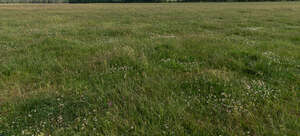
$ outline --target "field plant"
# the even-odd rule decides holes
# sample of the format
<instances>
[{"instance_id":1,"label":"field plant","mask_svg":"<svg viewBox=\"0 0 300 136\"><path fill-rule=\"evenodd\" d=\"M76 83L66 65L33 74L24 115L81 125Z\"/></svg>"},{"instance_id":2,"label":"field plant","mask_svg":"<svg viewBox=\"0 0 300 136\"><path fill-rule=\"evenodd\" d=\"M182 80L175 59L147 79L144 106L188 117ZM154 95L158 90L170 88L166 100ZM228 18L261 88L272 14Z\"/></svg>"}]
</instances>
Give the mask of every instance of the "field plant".
<instances>
[{"instance_id":1,"label":"field plant","mask_svg":"<svg viewBox=\"0 0 300 136\"><path fill-rule=\"evenodd\" d=\"M300 2L268 2L266 3L190 3L138 4L11 4L0 5L0 135L8 136L31 135L40 136L113 135L134 135L223 136L300 136Z\"/></svg>"}]
</instances>

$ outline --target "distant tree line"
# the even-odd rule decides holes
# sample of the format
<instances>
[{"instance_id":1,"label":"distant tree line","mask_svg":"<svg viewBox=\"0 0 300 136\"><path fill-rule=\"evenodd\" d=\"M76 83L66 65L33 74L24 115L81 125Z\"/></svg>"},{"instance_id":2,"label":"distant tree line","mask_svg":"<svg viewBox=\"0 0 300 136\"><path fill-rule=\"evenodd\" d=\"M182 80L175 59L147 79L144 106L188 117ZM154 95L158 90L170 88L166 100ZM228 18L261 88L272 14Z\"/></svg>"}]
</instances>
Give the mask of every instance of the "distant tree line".
<instances>
[{"instance_id":1,"label":"distant tree line","mask_svg":"<svg viewBox=\"0 0 300 136\"><path fill-rule=\"evenodd\" d=\"M0 0L0 3L145 3L166 2L254 2L271 1L300 1L300 0Z\"/></svg>"}]
</instances>

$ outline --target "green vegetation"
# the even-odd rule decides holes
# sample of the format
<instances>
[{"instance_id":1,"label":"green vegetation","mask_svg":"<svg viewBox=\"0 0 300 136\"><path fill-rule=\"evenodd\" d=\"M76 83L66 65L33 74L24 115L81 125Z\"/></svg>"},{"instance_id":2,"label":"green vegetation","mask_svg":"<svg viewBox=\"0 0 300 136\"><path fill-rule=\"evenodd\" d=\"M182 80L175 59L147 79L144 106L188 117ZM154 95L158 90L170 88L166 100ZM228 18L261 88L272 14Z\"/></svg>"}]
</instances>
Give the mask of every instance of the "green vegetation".
<instances>
[{"instance_id":1,"label":"green vegetation","mask_svg":"<svg viewBox=\"0 0 300 136\"><path fill-rule=\"evenodd\" d=\"M261 136L282 135L295 136L300 135L300 3L280 2L282 3L214 3L150 4L99 4L71 5L67 4L43 5L0 5L0 135L50 135L54 136L77 135L166 135L225 136L238 135Z\"/></svg>"},{"instance_id":2,"label":"green vegetation","mask_svg":"<svg viewBox=\"0 0 300 136\"><path fill-rule=\"evenodd\" d=\"M300 1L300 0L0 0L0 3L154 3L173 2L256 2L273 1L278 1L276 2L283 1Z\"/></svg>"}]
</instances>

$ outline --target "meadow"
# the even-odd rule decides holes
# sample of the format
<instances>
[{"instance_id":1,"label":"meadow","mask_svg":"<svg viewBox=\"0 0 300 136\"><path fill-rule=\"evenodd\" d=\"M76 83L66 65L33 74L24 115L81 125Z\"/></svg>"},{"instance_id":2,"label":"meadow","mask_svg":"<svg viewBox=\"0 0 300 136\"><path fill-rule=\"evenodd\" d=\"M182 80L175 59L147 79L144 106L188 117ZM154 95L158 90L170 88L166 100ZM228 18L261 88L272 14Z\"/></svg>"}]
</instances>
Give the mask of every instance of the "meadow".
<instances>
[{"instance_id":1,"label":"meadow","mask_svg":"<svg viewBox=\"0 0 300 136\"><path fill-rule=\"evenodd\" d=\"M300 2L265 2L263 3L198 3L94 4L0 4L0 135L8 136L17 135L55 136L96 135L132 135L224 136L300 136Z\"/></svg>"}]
</instances>

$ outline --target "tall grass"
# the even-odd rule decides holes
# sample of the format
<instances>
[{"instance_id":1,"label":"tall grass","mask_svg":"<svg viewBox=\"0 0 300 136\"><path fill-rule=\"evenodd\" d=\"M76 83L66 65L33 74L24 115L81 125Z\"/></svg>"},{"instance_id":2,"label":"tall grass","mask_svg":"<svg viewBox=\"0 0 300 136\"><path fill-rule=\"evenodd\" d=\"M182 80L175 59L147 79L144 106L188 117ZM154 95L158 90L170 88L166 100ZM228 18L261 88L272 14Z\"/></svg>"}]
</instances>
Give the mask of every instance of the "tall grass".
<instances>
[{"instance_id":1,"label":"tall grass","mask_svg":"<svg viewBox=\"0 0 300 136\"><path fill-rule=\"evenodd\" d=\"M99 136L103 135L114 136L124 135L133 136L221 136L296 136L300 135L300 19L300 2L269 2L267 3L179 3L168 4L164 3L130 4L0 4L0 135L9 136Z\"/></svg>"}]
</instances>

